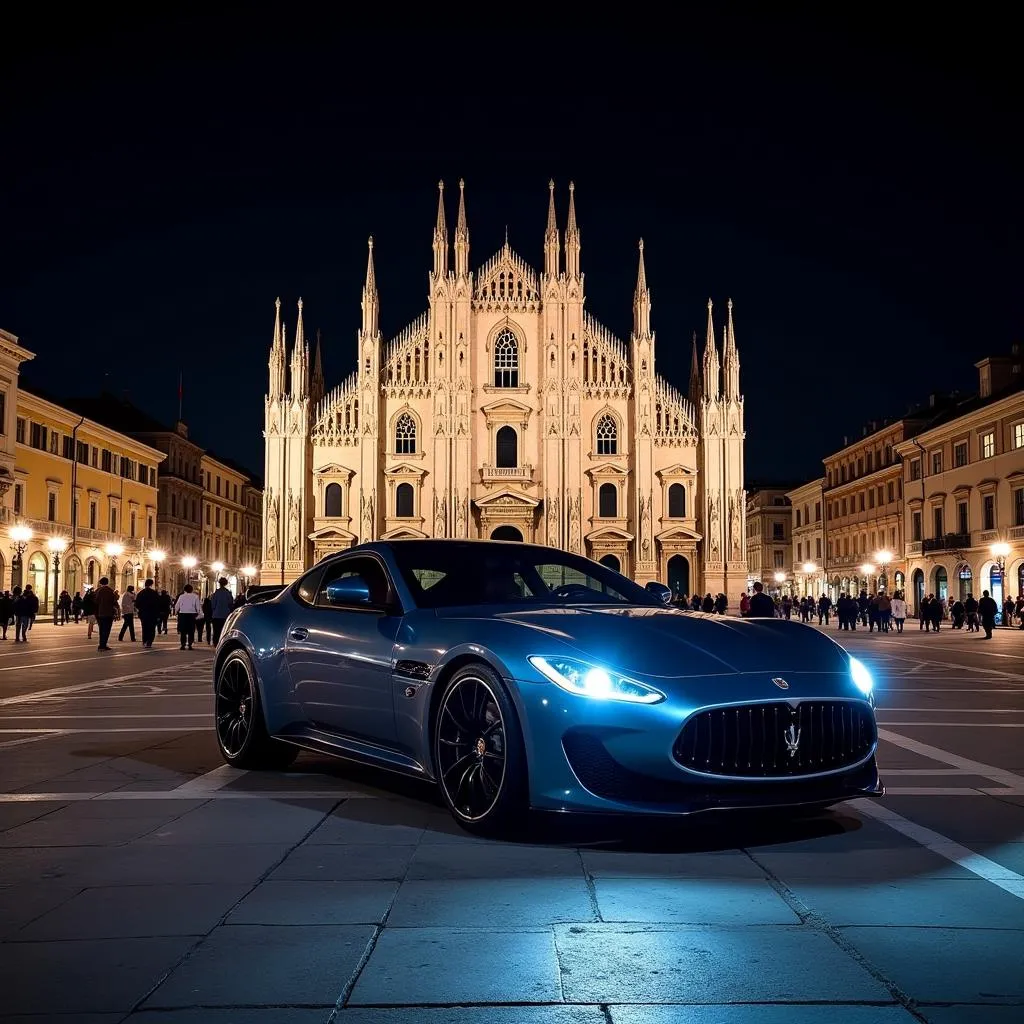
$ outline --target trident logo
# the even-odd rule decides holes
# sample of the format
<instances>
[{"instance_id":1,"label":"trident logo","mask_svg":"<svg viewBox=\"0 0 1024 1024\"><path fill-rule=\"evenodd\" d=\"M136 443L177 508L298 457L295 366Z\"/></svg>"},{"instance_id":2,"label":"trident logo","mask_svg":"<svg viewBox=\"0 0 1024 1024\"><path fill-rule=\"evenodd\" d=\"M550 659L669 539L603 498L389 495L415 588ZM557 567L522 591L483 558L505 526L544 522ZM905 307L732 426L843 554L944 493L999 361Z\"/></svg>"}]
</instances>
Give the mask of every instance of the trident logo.
<instances>
[{"instance_id":1,"label":"trident logo","mask_svg":"<svg viewBox=\"0 0 1024 1024\"><path fill-rule=\"evenodd\" d=\"M801 736L801 730L797 728L794 724L790 724L788 728L784 733L784 738L788 755L792 759L797 753L799 748Z\"/></svg>"}]
</instances>

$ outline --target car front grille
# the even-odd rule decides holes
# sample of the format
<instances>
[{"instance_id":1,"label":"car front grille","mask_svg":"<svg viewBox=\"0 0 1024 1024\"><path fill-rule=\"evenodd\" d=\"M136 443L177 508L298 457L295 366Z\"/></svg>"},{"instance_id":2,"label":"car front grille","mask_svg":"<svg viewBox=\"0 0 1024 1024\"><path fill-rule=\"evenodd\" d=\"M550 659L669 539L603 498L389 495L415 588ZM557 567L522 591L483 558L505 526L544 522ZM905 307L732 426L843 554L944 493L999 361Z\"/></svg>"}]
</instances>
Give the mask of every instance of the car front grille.
<instances>
[{"instance_id":1,"label":"car front grille","mask_svg":"<svg viewBox=\"0 0 1024 1024\"><path fill-rule=\"evenodd\" d=\"M673 757L685 768L708 775L752 778L805 776L837 770L858 763L871 753L877 738L873 713L865 702L841 701L801 701L794 706L784 701L717 708L697 713L685 723L673 747Z\"/></svg>"}]
</instances>

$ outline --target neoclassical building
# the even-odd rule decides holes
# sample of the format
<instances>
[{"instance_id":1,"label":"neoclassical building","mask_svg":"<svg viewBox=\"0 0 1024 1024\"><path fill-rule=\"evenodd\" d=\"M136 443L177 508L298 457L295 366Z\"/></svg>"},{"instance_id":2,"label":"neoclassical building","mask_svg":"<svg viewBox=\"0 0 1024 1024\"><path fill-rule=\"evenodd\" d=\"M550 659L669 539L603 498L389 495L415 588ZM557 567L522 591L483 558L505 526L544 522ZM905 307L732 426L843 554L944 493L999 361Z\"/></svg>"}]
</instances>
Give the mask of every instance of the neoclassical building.
<instances>
[{"instance_id":1,"label":"neoclassical building","mask_svg":"<svg viewBox=\"0 0 1024 1024\"><path fill-rule=\"evenodd\" d=\"M564 234L557 224L554 184L550 184L542 271L538 273L506 243L477 269L472 270L464 185L460 180L454 246L449 243L443 182L440 186L426 311L388 342L381 333L374 246L370 239L355 371L329 393L324 386L319 347L310 358L300 302L290 352L279 299L269 360L269 387L265 402L265 495L261 583L291 581L322 555L376 538L423 537L503 538L548 544L591 556L642 582L661 579L682 592L740 592L746 585L744 458L744 410L731 300L719 350L710 300L702 361L695 336L688 395L658 375L642 240L630 340L624 343L586 310L581 244L571 183Z\"/></svg>"}]
</instances>

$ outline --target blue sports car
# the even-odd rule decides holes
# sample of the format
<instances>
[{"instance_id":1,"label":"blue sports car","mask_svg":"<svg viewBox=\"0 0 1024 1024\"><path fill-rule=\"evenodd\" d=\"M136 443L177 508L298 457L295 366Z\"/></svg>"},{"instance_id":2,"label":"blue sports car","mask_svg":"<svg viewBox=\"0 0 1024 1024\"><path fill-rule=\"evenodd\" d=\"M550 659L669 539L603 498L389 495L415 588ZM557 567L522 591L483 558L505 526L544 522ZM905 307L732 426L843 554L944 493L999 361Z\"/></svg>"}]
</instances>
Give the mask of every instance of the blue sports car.
<instances>
[{"instance_id":1,"label":"blue sports car","mask_svg":"<svg viewBox=\"0 0 1024 1024\"><path fill-rule=\"evenodd\" d=\"M402 540L366 544L323 560L290 586L237 610L227 622L215 657L215 727L220 750L228 764L251 769L283 769L303 747L435 781L457 822L472 832L506 830L525 809L685 815L713 809L824 806L850 798L882 795L875 758L877 739L871 676L864 665L814 628L781 619L741 619L683 611L667 606L668 589L656 583L643 588L595 561L547 547L511 542L444 540Z\"/></svg>"}]
</instances>

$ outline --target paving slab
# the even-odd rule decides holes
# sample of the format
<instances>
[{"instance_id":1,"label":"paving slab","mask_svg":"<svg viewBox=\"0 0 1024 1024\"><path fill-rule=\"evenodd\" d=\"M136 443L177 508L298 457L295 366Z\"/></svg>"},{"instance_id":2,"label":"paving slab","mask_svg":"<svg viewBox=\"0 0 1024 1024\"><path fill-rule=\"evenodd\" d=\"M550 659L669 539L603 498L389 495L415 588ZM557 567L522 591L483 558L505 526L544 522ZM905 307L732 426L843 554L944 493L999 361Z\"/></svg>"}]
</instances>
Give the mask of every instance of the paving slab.
<instances>
[{"instance_id":1,"label":"paving slab","mask_svg":"<svg viewBox=\"0 0 1024 1024\"><path fill-rule=\"evenodd\" d=\"M358 967L375 929L371 927L283 927L279 926L221 926L213 931L146 1001L145 1008L186 1008L196 1006L267 1006L280 1005L333 1006Z\"/></svg>"},{"instance_id":2,"label":"paving slab","mask_svg":"<svg viewBox=\"0 0 1024 1024\"><path fill-rule=\"evenodd\" d=\"M770 873L783 880L800 879L804 880L823 879L835 880L839 883L858 880L895 881L920 877L969 879L978 877L950 860L923 847L884 850L874 849L838 852L786 852L780 853L756 851L753 855Z\"/></svg>"},{"instance_id":3,"label":"paving slab","mask_svg":"<svg viewBox=\"0 0 1024 1024\"><path fill-rule=\"evenodd\" d=\"M409 867L408 879L433 880L468 878L523 878L532 879L558 877L582 878L583 870L579 853L574 849L560 847L469 843L452 848L450 844L423 844L418 847Z\"/></svg>"},{"instance_id":4,"label":"paving slab","mask_svg":"<svg viewBox=\"0 0 1024 1024\"><path fill-rule=\"evenodd\" d=\"M380 936L372 954L355 985L347 1004L351 1006L368 1005L384 1006L465 1003L555 1003L563 1000L553 934L549 928L541 931L483 930L462 931L445 928L387 928Z\"/></svg>"},{"instance_id":5,"label":"paving slab","mask_svg":"<svg viewBox=\"0 0 1024 1024\"><path fill-rule=\"evenodd\" d=\"M759 1004L739 1006L722 1005L612 1006L609 1012L612 1024L838 1024L912 1024L918 1019L900 1006L862 1006L846 1004L803 1005L791 1004Z\"/></svg>"},{"instance_id":6,"label":"paving slab","mask_svg":"<svg viewBox=\"0 0 1024 1024\"><path fill-rule=\"evenodd\" d=\"M524 879L467 879L463 881L407 881L402 885L388 919L389 927L490 927L525 928L561 922L593 921L597 919L586 883L582 876L575 879L543 879L532 881Z\"/></svg>"},{"instance_id":7,"label":"paving slab","mask_svg":"<svg viewBox=\"0 0 1024 1024\"><path fill-rule=\"evenodd\" d=\"M0 941L15 937L21 929L36 919L71 899L81 892L82 886L74 882L47 882L25 882L16 885L0 884ZM0 879L4 875L0 867Z\"/></svg>"},{"instance_id":8,"label":"paving slab","mask_svg":"<svg viewBox=\"0 0 1024 1024\"><path fill-rule=\"evenodd\" d=\"M203 935L216 926L221 919L245 894L248 887L244 885L204 884L175 884L98 887L86 889L34 921L20 931L17 938L25 940L91 939L183 935Z\"/></svg>"},{"instance_id":9,"label":"paving slab","mask_svg":"<svg viewBox=\"0 0 1024 1024\"><path fill-rule=\"evenodd\" d=\"M539 1006L495 1006L481 1007L422 1007L395 1009L362 1008L349 1006L340 1012L333 1024L607 1024L607 1019L600 1007L562 1006L553 1005Z\"/></svg>"},{"instance_id":10,"label":"paving slab","mask_svg":"<svg viewBox=\"0 0 1024 1024\"><path fill-rule=\"evenodd\" d=\"M147 800L143 799L121 800L83 800L71 803L53 815L52 820L66 823L70 826L77 826L78 822L88 819L143 818L163 817L168 821L186 814L202 805L205 801L200 799L192 800ZM120 790L120 785L115 789Z\"/></svg>"},{"instance_id":11,"label":"paving slab","mask_svg":"<svg viewBox=\"0 0 1024 1024\"><path fill-rule=\"evenodd\" d=\"M368 821L345 814L335 813L326 818L317 829L305 842L310 845L396 845L414 845L419 842L425 829L420 825L381 821ZM352 801L352 803L367 803L370 801Z\"/></svg>"},{"instance_id":12,"label":"paving slab","mask_svg":"<svg viewBox=\"0 0 1024 1024\"><path fill-rule=\"evenodd\" d=\"M174 937L57 942L9 942L0 947L0 988L5 1012L41 1014L40 1021L51 1021L60 1013L129 1011L188 950L196 942L194 938Z\"/></svg>"},{"instance_id":13,"label":"paving slab","mask_svg":"<svg viewBox=\"0 0 1024 1024\"><path fill-rule=\"evenodd\" d=\"M601 921L610 922L635 922L677 924L800 924L800 918L765 880L721 879L706 879L696 880L672 878L616 879L596 879L595 888Z\"/></svg>"},{"instance_id":14,"label":"paving slab","mask_svg":"<svg viewBox=\"0 0 1024 1024\"><path fill-rule=\"evenodd\" d=\"M585 925L556 927L555 931L566 1001L587 1003L672 1002L816 1002L892 1001L889 991L824 935L804 926L682 927Z\"/></svg>"},{"instance_id":15,"label":"paving slab","mask_svg":"<svg viewBox=\"0 0 1024 1024\"><path fill-rule=\"evenodd\" d=\"M1004 800L990 799L957 799L955 815L951 813L943 800L927 801L910 797L886 797L886 807L918 824L930 829L975 851L986 855L990 846L1019 840L1024 834L1024 807L1016 806ZM988 730L996 733L1002 730ZM1018 730L1005 730L1012 733Z\"/></svg>"},{"instance_id":16,"label":"paving slab","mask_svg":"<svg viewBox=\"0 0 1024 1024\"><path fill-rule=\"evenodd\" d=\"M235 908L227 919L227 924L286 925L338 925L382 923L391 906L398 888L399 882L335 881L268 881L262 883Z\"/></svg>"},{"instance_id":17,"label":"paving slab","mask_svg":"<svg viewBox=\"0 0 1024 1024\"><path fill-rule=\"evenodd\" d=\"M134 817L118 819L83 819L72 822L60 820L50 816L24 824L0 833L0 847L16 848L37 847L58 847L114 846L139 839L166 825L168 819L162 815L157 817Z\"/></svg>"},{"instance_id":18,"label":"paving slab","mask_svg":"<svg viewBox=\"0 0 1024 1024\"><path fill-rule=\"evenodd\" d=\"M43 817L68 805L67 803L56 801L33 801L21 803L6 803L0 804L0 831L4 831Z\"/></svg>"},{"instance_id":19,"label":"paving slab","mask_svg":"<svg viewBox=\"0 0 1024 1024\"><path fill-rule=\"evenodd\" d=\"M942 879L920 878L896 882L878 883L823 884L798 881L790 882L790 888L801 901L835 925L890 926L916 926L928 928L970 928L982 923L988 928L1024 929L1024 901L987 881L976 877L972 879Z\"/></svg>"},{"instance_id":20,"label":"paving slab","mask_svg":"<svg viewBox=\"0 0 1024 1024\"><path fill-rule=\"evenodd\" d=\"M959 1005L940 1007L925 1006L918 1009L930 1024L1019 1024L1024 1015L1024 1008L1020 1005L1007 1006L987 1005Z\"/></svg>"},{"instance_id":21,"label":"paving slab","mask_svg":"<svg viewBox=\"0 0 1024 1024\"><path fill-rule=\"evenodd\" d=\"M920 1002L945 1003L1024 1003L1024 930L1016 932L981 929L887 927L843 928L843 934L874 965L911 997Z\"/></svg>"},{"instance_id":22,"label":"paving slab","mask_svg":"<svg viewBox=\"0 0 1024 1024\"><path fill-rule=\"evenodd\" d=\"M303 844L293 850L269 876L271 880L347 881L400 880L405 877L417 847L413 845L384 846L367 844L342 845L326 844Z\"/></svg>"},{"instance_id":23,"label":"paving slab","mask_svg":"<svg viewBox=\"0 0 1024 1024\"><path fill-rule=\"evenodd\" d=\"M125 1018L122 1011L110 1014L104 1013L81 1013L62 1014L57 1017L42 1017L37 1014L21 1014L0 1016L0 1024L86 1024L120 1024Z\"/></svg>"},{"instance_id":24,"label":"paving slab","mask_svg":"<svg viewBox=\"0 0 1024 1024\"><path fill-rule=\"evenodd\" d=\"M4 884L12 885L50 881L71 881L83 888L86 883L81 882L81 872L91 865L99 862L114 851L93 847L79 848L67 847L37 848L36 847L0 849L0 877Z\"/></svg>"},{"instance_id":25,"label":"paving slab","mask_svg":"<svg viewBox=\"0 0 1024 1024\"><path fill-rule=\"evenodd\" d=\"M764 878L765 872L747 854L739 851L712 853L651 853L584 849L581 853L587 872L594 877L642 878L647 877L729 878Z\"/></svg>"},{"instance_id":26,"label":"paving slab","mask_svg":"<svg viewBox=\"0 0 1024 1024\"><path fill-rule=\"evenodd\" d=\"M132 1024L327 1024L334 1008L308 1009L298 1009L291 1007L228 1009L216 1009L205 1007L201 1009L192 1009L161 1011L138 1011L125 1019ZM63 1019L53 1024L64 1024ZM1 1017L0 1024L7 1024Z\"/></svg>"}]
</instances>

